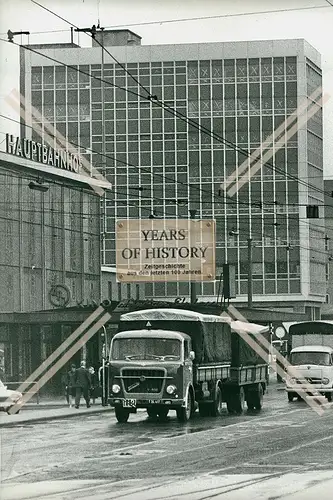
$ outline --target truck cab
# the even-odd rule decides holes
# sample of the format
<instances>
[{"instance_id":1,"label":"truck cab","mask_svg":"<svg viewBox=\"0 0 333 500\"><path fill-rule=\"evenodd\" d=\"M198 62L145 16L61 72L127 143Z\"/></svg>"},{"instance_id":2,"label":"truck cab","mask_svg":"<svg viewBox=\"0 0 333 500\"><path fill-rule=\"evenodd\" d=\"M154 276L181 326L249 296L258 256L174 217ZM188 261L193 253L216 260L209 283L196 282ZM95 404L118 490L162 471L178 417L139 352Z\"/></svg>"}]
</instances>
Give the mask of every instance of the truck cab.
<instances>
[{"instance_id":1,"label":"truck cab","mask_svg":"<svg viewBox=\"0 0 333 500\"><path fill-rule=\"evenodd\" d=\"M286 388L288 395L288 400L291 401L297 396L301 397L300 393L305 392L316 391L326 396L329 402L332 400L333 386L333 348L327 346L317 345L298 346L291 350L289 357L289 362L291 367L287 369Z\"/></svg>"},{"instance_id":2,"label":"truck cab","mask_svg":"<svg viewBox=\"0 0 333 500\"><path fill-rule=\"evenodd\" d=\"M178 418L182 420L183 412L192 412L193 408L188 408L187 394L188 388L192 383L193 373L192 363L195 355L191 349L191 339L186 333L157 329L144 329L140 330L129 330L116 334L111 343L110 358L110 391L109 404L115 407L115 412L118 422L127 422L130 413L136 413L138 408L146 408L149 416L155 416L166 417L170 409L176 410Z\"/></svg>"}]
</instances>

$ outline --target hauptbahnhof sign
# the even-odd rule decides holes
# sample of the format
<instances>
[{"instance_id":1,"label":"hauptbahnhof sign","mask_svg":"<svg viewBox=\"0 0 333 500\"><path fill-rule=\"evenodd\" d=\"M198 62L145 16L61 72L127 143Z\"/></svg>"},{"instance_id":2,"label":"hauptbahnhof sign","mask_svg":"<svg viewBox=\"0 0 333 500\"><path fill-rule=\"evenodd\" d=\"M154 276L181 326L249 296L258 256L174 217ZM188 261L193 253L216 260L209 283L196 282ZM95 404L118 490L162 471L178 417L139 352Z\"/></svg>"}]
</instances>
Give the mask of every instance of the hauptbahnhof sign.
<instances>
[{"instance_id":1,"label":"hauptbahnhof sign","mask_svg":"<svg viewBox=\"0 0 333 500\"><path fill-rule=\"evenodd\" d=\"M116 222L116 253L117 279L121 282L147 282L170 281L215 281L215 220L166 219L160 220L148 219L144 220L129 219Z\"/></svg>"},{"instance_id":2,"label":"hauptbahnhof sign","mask_svg":"<svg viewBox=\"0 0 333 500\"><path fill-rule=\"evenodd\" d=\"M67 151L53 148L47 145L25 138L16 137L7 133L6 136L6 152L13 155L47 165L53 167L58 168L77 173L79 173L82 166L80 155L75 155Z\"/></svg>"}]
</instances>

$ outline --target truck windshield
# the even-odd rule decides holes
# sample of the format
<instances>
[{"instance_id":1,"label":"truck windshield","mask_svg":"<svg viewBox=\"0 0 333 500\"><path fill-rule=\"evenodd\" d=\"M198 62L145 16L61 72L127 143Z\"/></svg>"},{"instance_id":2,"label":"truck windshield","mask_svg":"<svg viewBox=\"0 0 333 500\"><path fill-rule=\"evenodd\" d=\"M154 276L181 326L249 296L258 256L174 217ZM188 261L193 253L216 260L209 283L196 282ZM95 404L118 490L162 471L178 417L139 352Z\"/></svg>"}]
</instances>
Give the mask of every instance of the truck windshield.
<instances>
[{"instance_id":1,"label":"truck windshield","mask_svg":"<svg viewBox=\"0 0 333 500\"><path fill-rule=\"evenodd\" d=\"M303 365L310 364L315 365L330 366L330 354L325 352L318 352L308 351L306 352L295 352L291 354L291 359L290 361L292 365Z\"/></svg>"},{"instance_id":2,"label":"truck windshield","mask_svg":"<svg viewBox=\"0 0 333 500\"><path fill-rule=\"evenodd\" d=\"M133 338L123 338L114 340L112 349L111 358L115 360L160 360L164 361L180 360L181 352L181 342L176 339L166 339L146 338L142 337L140 338L137 337Z\"/></svg>"}]
</instances>

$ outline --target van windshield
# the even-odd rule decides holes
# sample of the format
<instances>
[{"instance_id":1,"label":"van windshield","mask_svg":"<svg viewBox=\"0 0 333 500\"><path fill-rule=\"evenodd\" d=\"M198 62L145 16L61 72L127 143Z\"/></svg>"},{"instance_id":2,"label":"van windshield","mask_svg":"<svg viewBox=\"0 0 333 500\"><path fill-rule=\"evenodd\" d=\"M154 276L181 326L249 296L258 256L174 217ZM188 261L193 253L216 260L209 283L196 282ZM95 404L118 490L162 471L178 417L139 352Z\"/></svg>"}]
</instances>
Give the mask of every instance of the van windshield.
<instances>
[{"instance_id":1,"label":"van windshield","mask_svg":"<svg viewBox=\"0 0 333 500\"><path fill-rule=\"evenodd\" d=\"M137 337L133 338L122 338L114 340L112 349L111 358L114 360L170 360L168 361L176 360L180 360L181 352L181 342L177 339L169 339Z\"/></svg>"},{"instance_id":2,"label":"van windshield","mask_svg":"<svg viewBox=\"0 0 333 500\"><path fill-rule=\"evenodd\" d=\"M299 365L310 364L315 365L330 366L330 354L325 352L320 352L308 351L306 352L295 352L291 354L291 359L290 361L292 365Z\"/></svg>"}]
</instances>

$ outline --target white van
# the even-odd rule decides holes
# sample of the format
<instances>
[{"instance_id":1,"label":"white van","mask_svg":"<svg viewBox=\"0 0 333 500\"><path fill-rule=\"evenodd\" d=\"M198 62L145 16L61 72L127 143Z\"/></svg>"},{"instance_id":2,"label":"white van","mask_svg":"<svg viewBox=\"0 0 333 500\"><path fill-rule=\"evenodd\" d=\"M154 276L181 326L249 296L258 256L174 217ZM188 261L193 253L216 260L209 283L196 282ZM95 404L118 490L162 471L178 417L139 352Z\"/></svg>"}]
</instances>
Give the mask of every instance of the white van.
<instances>
[{"instance_id":1,"label":"white van","mask_svg":"<svg viewBox=\"0 0 333 500\"><path fill-rule=\"evenodd\" d=\"M332 401L333 385L333 348L321 345L307 345L293 348L288 360L292 367L287 370L286 385L286 390L288 394L288 399L291 403L295 397L301 397L298 392L305 392L314 391L318 392L326 397L328 401ZM297 392L294 390L297 386Z\"/></svg>"}]
</instances>

